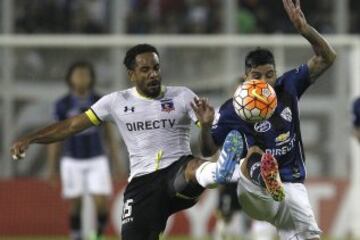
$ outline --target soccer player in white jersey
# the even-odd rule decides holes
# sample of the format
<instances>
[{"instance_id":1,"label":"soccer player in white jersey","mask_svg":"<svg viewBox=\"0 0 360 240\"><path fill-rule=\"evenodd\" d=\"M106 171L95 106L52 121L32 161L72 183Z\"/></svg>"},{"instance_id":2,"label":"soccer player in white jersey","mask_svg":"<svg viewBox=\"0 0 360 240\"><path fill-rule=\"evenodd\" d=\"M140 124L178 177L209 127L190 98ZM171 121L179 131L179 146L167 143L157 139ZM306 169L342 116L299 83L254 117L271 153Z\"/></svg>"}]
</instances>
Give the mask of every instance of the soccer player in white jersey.
<instances>
[{"instance_id":1,"label":"soccer player in white jersey","mask_svg":"<svg viewBox=\"0 0 360 240\"><path fill-rule=\"evenodd\" d=\"M122 220L122 240L156 240L165 228L167 219L171 214L194 205L208 183L215 183L217 178L221 177L223 168L191 155L190 142L190 132L191 122L197 122L192 107L206 107L202 112L197 114L202 119L212 118L215 110L208 105L206 99L198 99L192 91L185 87L173 87L163 86L161 80L159 54L155 47L147 44L139 44L128 50L124 59L124 64L127 69L128 76L134 87L121 91L111 93L103 97L84 113L51 125L19 139L12 144L11 153L15 159L22 157L29 145L35 143L46 144L60 141L77 133L95 125L99 125L103 122L110 121L116 124L125 142L129 153L130 163L130 172L129 183L124 194L124 206ZM241 153L242 148L238 146L236 150ZM195 103L191 104L194 99Z\"/></svg>"}]
</instances>

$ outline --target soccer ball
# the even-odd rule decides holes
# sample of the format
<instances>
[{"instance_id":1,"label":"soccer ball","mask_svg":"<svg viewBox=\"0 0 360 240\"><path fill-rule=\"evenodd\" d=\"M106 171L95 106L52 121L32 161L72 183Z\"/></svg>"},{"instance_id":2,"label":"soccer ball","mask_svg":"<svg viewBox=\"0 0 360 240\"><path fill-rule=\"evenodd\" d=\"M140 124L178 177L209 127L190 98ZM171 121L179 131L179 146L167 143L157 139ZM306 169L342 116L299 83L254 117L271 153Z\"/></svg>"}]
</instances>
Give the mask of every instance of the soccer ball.
<instances>
[{"instance_id":1,"label":"soccer ball","mask_svg":"<svg viewBox=\"0 0 360 240\"><path fill-rule=\"evenodd\" d=\"M269 84L264 81L260 80L249 80L240 85L235 92L233 99L233 104L235 111L240 118L245 121L253 123L260 122L270 118L274 111L277 105L277 99L276 94L274 90Z\"/></svg>"}]
</instances>

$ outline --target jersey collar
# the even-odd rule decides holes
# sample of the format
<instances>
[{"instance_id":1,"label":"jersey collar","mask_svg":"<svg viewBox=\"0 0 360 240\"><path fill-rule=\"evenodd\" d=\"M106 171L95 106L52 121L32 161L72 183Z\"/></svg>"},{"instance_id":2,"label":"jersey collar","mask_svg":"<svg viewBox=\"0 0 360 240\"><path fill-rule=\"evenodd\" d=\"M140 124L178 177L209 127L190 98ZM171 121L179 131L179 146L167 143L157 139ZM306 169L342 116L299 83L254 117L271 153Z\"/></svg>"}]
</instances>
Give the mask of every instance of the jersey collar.
<instances>
[{"instance_id":1,"label":"jersey collar","mask_svg":"<svg viewBox=\"0 0 360 240\"><path fill-rule=\"evenodd\" d=\"M155 97L156 98L151 98L143 95L137 91L136 87L133 87L133 91L132 91L135 96L141 99L146 100L152 100L162 98L165 94L166 88L163 84L161 87L161 90L159 96Z\"/></svg>"}]
</instances>

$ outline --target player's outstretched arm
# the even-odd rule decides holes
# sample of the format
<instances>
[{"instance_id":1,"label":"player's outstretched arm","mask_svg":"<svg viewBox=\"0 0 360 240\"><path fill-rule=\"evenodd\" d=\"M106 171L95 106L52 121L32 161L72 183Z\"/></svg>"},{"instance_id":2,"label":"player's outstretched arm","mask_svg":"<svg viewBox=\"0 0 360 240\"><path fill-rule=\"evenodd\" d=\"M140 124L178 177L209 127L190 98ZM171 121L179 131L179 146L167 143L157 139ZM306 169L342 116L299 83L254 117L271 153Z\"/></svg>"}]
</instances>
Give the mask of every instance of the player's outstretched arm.
<instances>
[{"instance_id":1,"label":"player's outstretched arm","mask_svg":"<svg viewBox=\"0 0 360 240\"><path fill-rule=\"evenodd\" d=\"M35 143L45 144L57 142L63 140L68 137L86 129L93 125L85 113L78 115L73 117L50 125L23 137L15 141L12 146L10 152L14 159L22 158L24 153L30 144Z\"/></svg>"},{"instance_id":2,"label":"player's outstretched arm","mask_svg":"<svg viewBox=\"0 0 360 240\"><path fill-rule=\"evenodd\" d=\"M331 66L336 58L336 52L324 37L311 26L307 22L305 17L301 9L300 0L295 0L295 5L293 0L283 0L283 4L288 16L296 29L303 36L310 42L315 53L315 54L307 63L309 68L311 81L313 82L327 69Z\"/></svg>"},{"instance_id":3,"label":"player's outstretched arm","mask_svg":"<svg viewBox=\"0 0 360 240\"><path fill-rule=\"evenodd\" d=\"M214 118L215 112L213 107L209 104L207 99L201 98L194 98L194 102L190 104L192 108L195 113L198 120L200 124L201 129L199 143L200 141L200 147L202 155L206 157L209 157L215 154L218 149L218 147L215 143L211 134L211 129Z\"/></svg>"}]
</instances>

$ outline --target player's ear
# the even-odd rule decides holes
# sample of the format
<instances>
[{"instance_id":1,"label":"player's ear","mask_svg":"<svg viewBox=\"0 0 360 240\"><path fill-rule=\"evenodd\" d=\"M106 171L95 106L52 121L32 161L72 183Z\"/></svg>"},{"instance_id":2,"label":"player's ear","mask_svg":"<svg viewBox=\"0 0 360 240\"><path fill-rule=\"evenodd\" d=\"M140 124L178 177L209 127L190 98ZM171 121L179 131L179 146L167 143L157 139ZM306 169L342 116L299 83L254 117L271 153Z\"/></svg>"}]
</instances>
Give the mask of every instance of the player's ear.
<instances>
[{"instance_id":1,"label":"player's ear","mask_svg":"<svg viewBox=\"0 0 360 240\"><path fill-rule=\"evenodd\" d=\"M127 72L128 77L131 82L135 81L134 80L133 75L134 75L134 71L130 69L128 69Z\"/></svg>"},{"instance_id":2,"label":"player's ear","mask_svg":"<svg viewBox=\"0 0 360 240\"><path fill-rule=\"evenodd\" d=\"M249 72L248 72L244 73L244 75L242 77L243 82L242 83L246 81L247 80L249 76Z\"/></svg>"}]
</instances>

